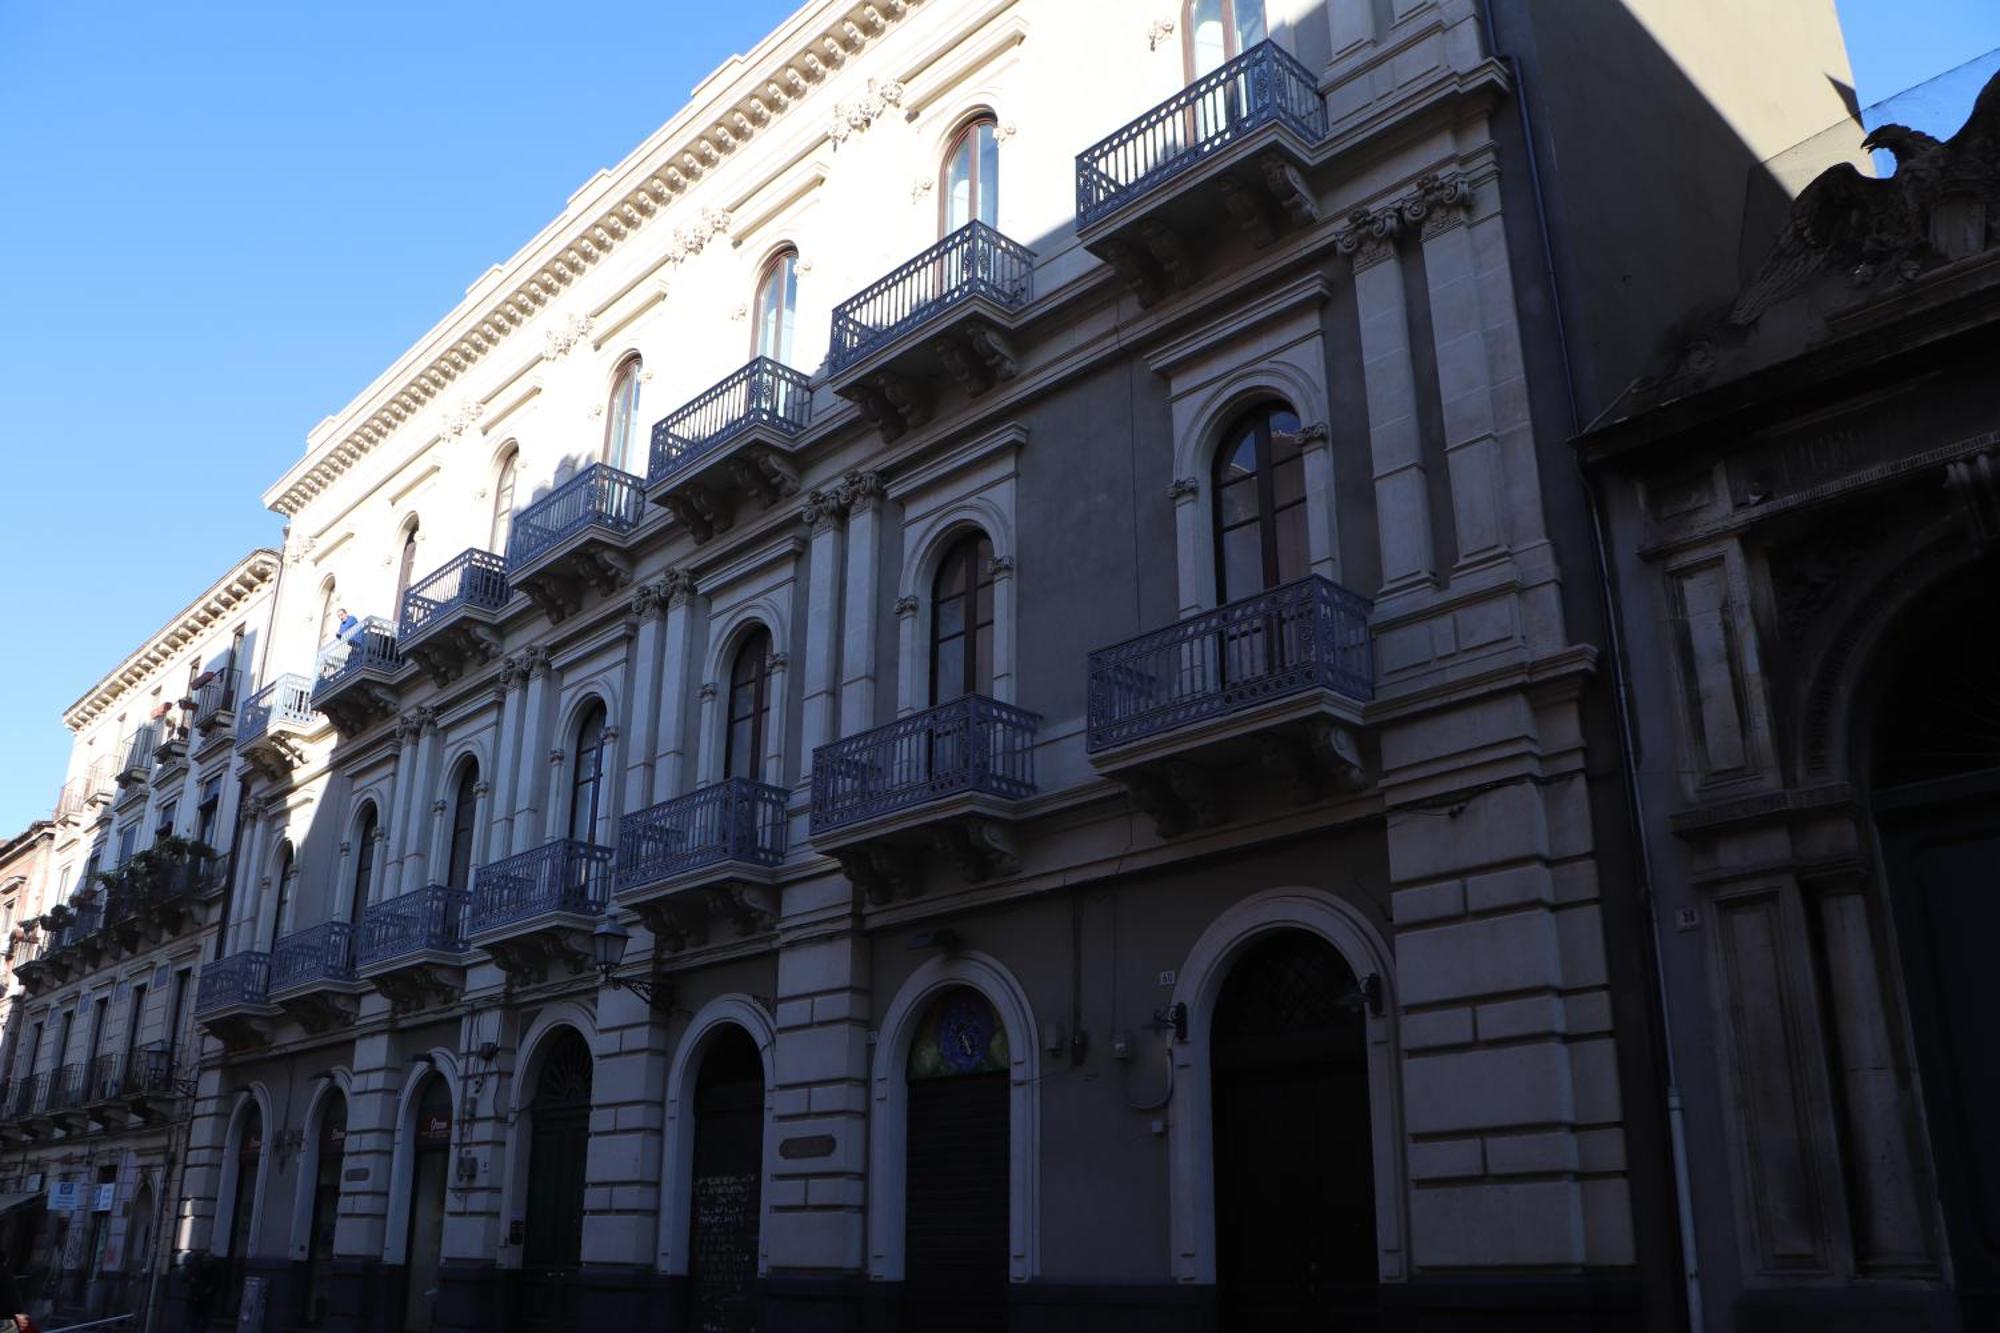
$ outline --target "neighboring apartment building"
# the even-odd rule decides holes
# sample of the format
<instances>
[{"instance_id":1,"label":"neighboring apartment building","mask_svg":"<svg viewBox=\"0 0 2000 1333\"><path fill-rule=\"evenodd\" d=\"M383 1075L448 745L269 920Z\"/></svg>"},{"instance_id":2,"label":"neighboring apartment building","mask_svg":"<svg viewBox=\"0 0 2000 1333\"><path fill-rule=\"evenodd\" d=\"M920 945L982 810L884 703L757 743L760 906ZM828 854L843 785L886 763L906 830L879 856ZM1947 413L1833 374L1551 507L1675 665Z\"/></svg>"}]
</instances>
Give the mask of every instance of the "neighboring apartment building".
<instances>
[{"instance_id":1,"label":"neighboring apartment building","mask_svg":"<svg viewBox=\"0 0 2000 1333\"><path fill-rule=\"evenodd\" d=\"M1773 111L1760 90L1847 75L1830 7L1783 6L1688 27L1667 1L1587 7L1439 0L1192 0L1176 9L1052 0L822 0L706 79L683 111L570 206L309 442L265 498L289 523L230 737L164 778L115 745L185 686L147 658L80 703L70 880L138 853L177 783L179 829L218 772L234 872L192 918L220 933L192 1007L212 1042L195 1070L183 1182L170 1182L172 1136L62 1167L175 1201L172 1246L220 1256L240 1328L1280 1327L1672 1327L1682 1290L1646 915L1632 873L1591 528L1565 439L1672 297L1733 283L1699 258L1615 294L1557 291L1561 271L1634 268L1748 179L1760 135L1795 139L1839 115L1827 90ZM57 921L14 1076L34 1108L11 1134L29 1155L112 1131L57 1073L121 1052L125 986L199 953L186 924L127 953L75 943L87 896ZM1626 60L1621 91L1687 112L1608 128L1586 114L1602 70L1569 43ZM1693 132L1719 151L1667 183L1615 179ZM1547 249L1593 188L1609 225ZM1496 33L1535 71L1528 116ZM1765 42L1754 80L1731 53Z\"/></svg>"},{"instance_id":2,"label":"neighboring apartment building","mask_svg":"<svg viewBox=\"0 0 2000 1333\"><path fill-rule=\"evenodd\" d=\"M142 1306L174 1250L171 1226L198 1052L192 1017L195 981L224 903L238 790L232 739L268 629L280 567L278 552L260 549L247 556L72 705L63 719L76 737L52 822L41 826L47 846L39 884L0 888L0 909L10 913L12 982L0 1059L0 1178L17 1204L6 1254L35 1309L95 1314Z\"/></svg>"},{"instance_id":3,"label":"neighboring apartment building","mask_svg":"<svg viewBox=\"0 0 2000 1333\"><path fill-rule=\"evenodd\" d=\"M1994 369L2000 348L2000 78L1992 80L1961 131L1944 142L1888 124L1867 145L1896 161L1887 181L1837 167L1810 184L1762 270L1724 315L1693 330L1666 369L1576 442L1604 497L1622 609L1640 795L1664 940L1674 1057L1687 1105L1691 1198L1709 1329L1979 1330L2000 1327L2000 1096L1990 1018L2000 1006L1988 946L2000 925L2000 716L1993 704L2000 661L2000 421ZM1864 133L1856 127L1838 147L1853 154Z\"/></svg>"}]
</instances>

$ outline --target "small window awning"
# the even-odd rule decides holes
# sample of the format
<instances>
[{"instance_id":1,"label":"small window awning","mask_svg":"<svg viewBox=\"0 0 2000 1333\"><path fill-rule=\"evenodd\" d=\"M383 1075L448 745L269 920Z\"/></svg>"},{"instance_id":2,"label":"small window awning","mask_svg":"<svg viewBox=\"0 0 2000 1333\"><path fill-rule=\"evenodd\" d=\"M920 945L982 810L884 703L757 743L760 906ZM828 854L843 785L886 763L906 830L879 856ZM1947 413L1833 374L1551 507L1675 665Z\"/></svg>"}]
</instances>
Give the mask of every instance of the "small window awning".
<instances>
[{"instance_id":1,"label":"small window awning","mask_svg":"<svg viewBox=\"0 0 2000 1333\"><path fill-rule=\"evenodd\" d=\"M0 1219L10 1215L18 1210L44 1206L46 1201L46 1194L42 1190L22 1193L0 1194Z\"/></svg>"}]
</instances>

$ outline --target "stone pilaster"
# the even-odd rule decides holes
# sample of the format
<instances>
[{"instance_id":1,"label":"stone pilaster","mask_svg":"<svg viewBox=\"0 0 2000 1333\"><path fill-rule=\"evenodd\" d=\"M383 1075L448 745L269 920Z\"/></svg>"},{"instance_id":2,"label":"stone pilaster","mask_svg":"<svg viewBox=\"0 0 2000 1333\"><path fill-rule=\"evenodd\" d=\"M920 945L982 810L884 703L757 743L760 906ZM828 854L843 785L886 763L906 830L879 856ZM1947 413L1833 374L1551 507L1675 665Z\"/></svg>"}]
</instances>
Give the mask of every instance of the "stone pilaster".
<instances>
[{"instance_id":1,"label":"stone pilaster","mask_svg":"<svg viewBox=\"0 0 2000 1333\"><path fill-rule=\"evenodd\" d=\"M498 743L493 784L493 797L483 862L502 859L510 851L515 791L517 784L527 670L518 656L510 656L503 661L498 672L495 696L497 710Z\"/></svg>"},{"instance_id":2,"label":"stone pilaster","mask_svg":"<svg viewBox=\"0 0 2000 1333\"><path fill-rule=\"evenodd\" d=\"M839 593L844 537L836 496L816 491L809 494L799 513L810 534L801 748L801 779L809 777L813 751L834 737L836 700L835 681L840 612Z\"/></svg>"},{"instance_id":3,"label":"stone pilaster","mask_svg":"<svg viewBox=\"0 0 2000 1333\"><path fill-rule=\"evenodd\" d=\"M598 1028L593 1086L583 1251L593 1266L624 1266L650 1270L657 1252L667 1047L664 1025L635 991L605 987L598 992Z\"/></svg>"},{"instance_id":4,"label":"stone pilaster","mask_svg":"<svg viewBox=\"0 0 2000 1333\"><path fill-rule=\"evenodd\" d=\"M848 513L847 553L841 663L842 669L839 720L842 735L851 735L874 726L877 663L876 630L880 552L880 514L883 489L880 478L872 472L848 472L837 492Z\"/></svg>"},{"instance_id":5,"label":"stone pilaster","mask_svg":"<svg viewBox=\"0 0 2000 1333\"><path fill-rule=\"evenodd\" d=\"M652 802L658 803L683 793L686 750L686 700L691 668L692 603L697 591L693 579L683 571L669 571L665 581L668 590L661 692L662 703L653 776Z\"/></svg>"},{"instance_id":6,"label":"stone pilaster","mask_svg":"<svg viewBox=\"0 0 2000 1333\"><path fill-rule=\"evenodd\" d=\"M436 822L432 801L426 798L436 785L433 771L437 729L435 715L428 707L413 710L418 716L419 732L408 807L409 827L407 831L402 870L399 881L403 894L424 886L430 834Z\"/></svg>"},{"instance_id":7,"label":"stone pilaster","mask_svg":"<svg viewBox=\"0 0 2000 1333\"><path fill-rule=\"evenodd\" d=\"M633 652L628 656L630 716L623 733L628 758L624 790L624 809L637 811L651 804L656 737L661 706L660 688L662 623L667 612L668 593L663 579L638 586L631 600L637 628Z\"/></svg>"},{"instance_id":8,"label":"stone pilaster","mask_svg":"<svg viewBox=\"0 0 2000 1333\"><path fill-rule=\"evenodd\" d=\"M547 729L549 679L552 668L548 649L536 645L524 650L520 656L528 677L516 760L515 803L510 835L510 853L520 853L540 844L543 834L539 820L547 766L545 745Z\"/></svg>"},{"instance_id":9,"label":"stone pilaster","mask_svg":"<svg viewBox=\"0 0 2000 1333\"><path fill-rule=\"evenodd\" d=\"M867 1133L869 973L866 941L856 935L845 934L787 946L779 954L773 1101L777 1155L766 1164L771 1214L766 1242L771 1273L858 1273L864 1266ZM786 1154L785 1143L811 1144L811 1153Z\"/></svg>"}]
</instances>

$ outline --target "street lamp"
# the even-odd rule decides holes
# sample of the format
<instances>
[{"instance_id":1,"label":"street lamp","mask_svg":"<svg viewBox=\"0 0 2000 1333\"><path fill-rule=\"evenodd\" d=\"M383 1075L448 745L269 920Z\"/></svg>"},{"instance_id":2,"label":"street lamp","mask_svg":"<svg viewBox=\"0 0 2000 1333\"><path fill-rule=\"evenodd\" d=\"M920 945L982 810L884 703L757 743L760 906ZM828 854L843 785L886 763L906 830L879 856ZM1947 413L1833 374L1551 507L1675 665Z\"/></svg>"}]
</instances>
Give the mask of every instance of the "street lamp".
<instances>
[{"instance_id":1,"label":"street lamp","mask_svg":"<svg viewBox=\"0 0 2000 1333\"><path fill-rule=\"evenodd\" d=\"M630 938L629 932L607 912L593 932L592 939L595 964L602 980L614 988L630 989L648 1004L655 1012L665 1012L670 1008L672 997L671 987L661 985L648 978L623 978L616 971L622 963Z\"/></svg>"}]
</instances>

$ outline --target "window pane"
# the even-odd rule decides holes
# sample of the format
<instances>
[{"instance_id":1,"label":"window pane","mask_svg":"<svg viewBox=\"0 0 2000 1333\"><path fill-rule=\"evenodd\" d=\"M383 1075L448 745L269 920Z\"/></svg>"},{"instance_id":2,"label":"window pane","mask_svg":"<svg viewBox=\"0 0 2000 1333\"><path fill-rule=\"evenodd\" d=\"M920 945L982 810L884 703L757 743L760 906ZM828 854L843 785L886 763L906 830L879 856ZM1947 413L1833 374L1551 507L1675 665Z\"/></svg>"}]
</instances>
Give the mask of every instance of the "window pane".
<instances>
[{"instance_id":1,"label":"window pane","mask_svg":"<svg viewBox=\"0 0 2000 1333\"><path fill-rule=\"evenodd\" d=\"M1236 49L1237 54L1264 40L1266 32L1262 0L1234 0L1237 42Z\"/></svg>"},{"instance_id":2,"label":"window pane","mask_svg":"<svg viewBox=\"0 0 2000 1333\"><path fill-rule=\"evenodd\" d=\"M1225 41L1222 9L1224 0L1196 0L1192 6L1190 33L1194 66L1192 73L1197 78L1219 67L1226 60Z\"/></svg>"},{"instance_id":3,"label":"window pane","mask_svg":"<svg viewBox=\"0 0 2000 1333\"><path fill-rule=\"evenodd\" d=\"M959 697L964 691L965 660L964 655L966 641L961 637L938 642L935 651L936 663L933 684L933 703L942 703Z\"/></svg>"},{"instance_id":4,"label":"window pane","mask_svg":"<svg viewBox=\"0 0 2000 1333\"><path fill-rule=\"evenodd\" d=\"M1308 566L1308 548L1304 506L1300 505L1281 511L1276 517L1276 538L1278 561L1277 578L1279 582L1288 582L1305 577Z\"/></svg>"},{"instance_id":5,"label":"window pane","mask_svg":"<svg viewBox=\"0 0 2000 1333\"><path fill-rule=\"evenodd\" d=\"M937 603L934 609L934 634L941 639L963 633L966 626L965 618L966 604L964 598L954 597Z\"/></svg>"},{"instance_id":6,"label":"window pane","mask_svg":"<svg viewBox=\"0 0 2000 1333\"><path fill-rule=\"evenodd\" d=\"M778 257L766 272L757 292L757 355L788 363L791 354L796 302L796 255L786 252Z\"/></svg>"},{"instance_id":7,"label":"window pane","mask_svg":"<svg viewBox=\"0 0 2000 1333\"><path fill-rule=\"evenodd\" d=\"M997 203L999 191L997 141L992 122L981 122L974 131L979 159L978 184L978 212L980 221L997 228Z\"/></svg>"},{"instance_id":8,"label":"window pane","mask_svg":"<svg viewBox=\"0 0 2000 1333\"><path fill-rule=\"evenodd\" d=\"M1225 527L1232 527L1238 524L1255 520L1258 510L1258 494L1254 479L1245 479L1224 487L1218 492L1217 501L1222 522Z\"/></svg>"},{"instance_id":9,"label":"window pane","mask_svg":"<svg viewBox=\"0 0 2000 1333\"><path fill-rule=\"evenodd\" d=\"M945 170L945 213L944 230L949 233L971 221L972 163L972 134L966 134L959 139L952 151Z\"/></svg>"},{"instance_id":10,"label":"window pane","mask_svg":"<svg viewBox=\"0 0 2000 1333\"><path fill-rule=\"evenodd\" d=\"M1236 478L1245 478L1254 475L1256 465L1254 436L1247 434L1229 451L1228 459L1218 476L1218 485L1225 485Z\"/></svg>"},{"instance_id":11,"label":"window pane","mask_svg":"<svg viewBox=\"0 0 2000 1333\"><path fill-rule=\"evenodd\" d=\"M1223 600L1230 600L1262 590L1264 586L1260 532L1256 525L1249 525L1226 532L1223 536Z\"/></svg>"},{"instance_id":12,"label":"window pane","mask_svg":"<svg viewBox=\"0 0 2000 1333\"><path fill-rule=\"evenodd\" d=\"M1290 459L1279 463L1273 469L1274 504L1280 508L1303 501L1304 493L1303 459L1295 454Z\"/></svg>"},{"instance_id":13,"label":"window pane","mask_svg":"<svg viewBox=\"0 0 2000 1333\"><path fill-rule=\"evenodd\" d=\"M990 623L980 627L977 631L974 640L975 666L973 688L977 693L990 694L992 689L993 643L993 631Z\"/></svg>"}]
</instances>

